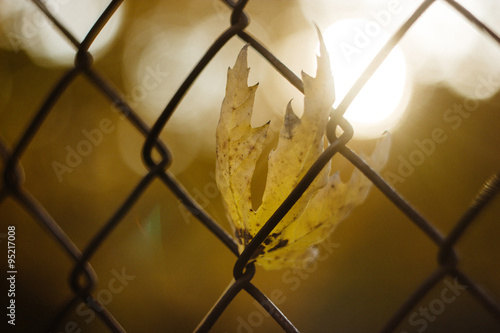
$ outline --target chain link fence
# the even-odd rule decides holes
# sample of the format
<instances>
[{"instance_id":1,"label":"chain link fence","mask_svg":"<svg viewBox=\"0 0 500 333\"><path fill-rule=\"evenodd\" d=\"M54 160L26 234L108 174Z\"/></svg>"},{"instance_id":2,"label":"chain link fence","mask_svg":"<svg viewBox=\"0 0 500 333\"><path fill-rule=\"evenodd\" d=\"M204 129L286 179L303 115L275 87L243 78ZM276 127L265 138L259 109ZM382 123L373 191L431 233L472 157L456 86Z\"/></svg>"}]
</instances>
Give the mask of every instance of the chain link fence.
<instances>
[{"instance_id":1,"label":"chain link fence","mask_svg":"<svg viewBox=\"0 0 500 333\"><path fill-rule=\"evenodd\" d=\"M11 148L0 136L0 156L4 162L3 183L0 193L0 204L10 198L31 215L53 236L74 263L74 267L69 279L74 296L55 317L46 331L50 332L60 328L70 313L82 301L97 314L98 318L113 332L126 332L120 322L96 296L95 289L98 277L90 262L109 236L120 224L125 216L154 181L159 181L180 200L186 209L235 255L233 282L198 325L195 332L206 332L210 330L228 306L239 293L243 292L255 299L285 332L299 332L293 322L252 282L256 269L250 259L255 251L295 203L327 162L336 154L342 155L355 167L362 171L365 176L439 248L437 259L438 267L428 275L391 317L387 319L385 326L374 330L381 332L394 332L428 293L448 276L455 279L456 286L463 286L496 321L500 322L500 307L496 299L459 268L460 259L454 247L474 222L476 218L491 201L500 189L500 173L494 175L479 189L476 197L447 235L443 234L378 173L373 170L348 146L354 131L349 123L343 116L351 103L371 76L407 32L436 0L425 0L393 35L372 61L334 112L328 124L329 146L271 218L266 223L240 256L234 240L205 210L188 192L169 170L172 160L168 145L158 138L184 96L203 70L226 44L233 38L239 38L246 42L298 90L303 91L302 81L249 32L250 18L245 9L248 1L222 1L232 10L229 27L218 36L180 86L150 129L122 95L93 65L93 59L89 51L91 45L123 1L112 1L81 42L54 16L42 0L33 0L33 2L64 35L76 50L75 65L63 74L40 107L16 144ZM142 151L143 162L149 171L84 248L78 248L59 223L30 192L25 185L23 166L20 161L59 99L79 76L85 76L100 93L117 106L125 118L145 139ZM500 45L500 37L455 0L445 0L463 19ZM335 135L338 126L343 130L340 136Z\"/></svg>"}]
</instances>

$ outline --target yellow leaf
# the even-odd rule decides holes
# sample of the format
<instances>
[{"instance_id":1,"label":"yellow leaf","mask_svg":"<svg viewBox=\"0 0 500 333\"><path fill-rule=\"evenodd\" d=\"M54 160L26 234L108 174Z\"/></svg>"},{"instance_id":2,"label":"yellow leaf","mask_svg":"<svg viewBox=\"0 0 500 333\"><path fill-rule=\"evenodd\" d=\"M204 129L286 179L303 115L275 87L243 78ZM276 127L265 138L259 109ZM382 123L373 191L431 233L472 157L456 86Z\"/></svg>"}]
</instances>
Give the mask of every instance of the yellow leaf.
<instances>
[{"instance_id":1,"label":"yellow leaf","mask_svg":"<svg viewBox=\"0 0 500 333\"><path fill-rule=\"evenodd\" d=\"M250 185L256 163L262 151L263 145L267 132L268 124L258 128L252 128L250 124L254 99L257 86L247 87L247 81L249 70L247 66L247 47L244 47L238 57L234 69L228 69L226 93L222 106L220 118L216 133L217 148L216 173L216 181L225 202L229 217L237 231L249 230L251 228L249 219L252 207ZM245 236L240 234L238 238Z\"/></svg>"},{"instance_id":2,"label":"yellow leaf","mask_svg":"<svg viewBox=\"0 0 500 333\"><path fill-rule=\"evenodd\" d=\"M320 33L320 55L317 59L318 65L315 79L302 72L304 91L304 113L299 119L293 111L290 102L287 107L277 146L268 156L268 172L261 205L255 212L252 208L251 182L257 161L261 154L269 124L253 129L250 123L254 99L257 86L248 87L247 46L242 49L233 68L228 70L226 93L216 134L217 159L216 166L216 180L222 195L239 248L240 253L285 199L324 150L326 126L334 99L334 88L328 55ZM313 258L316 253L315 244L325 239L355 206L362 203L370 190L371 182L356 169L347 183L342 183L337 173L331 175L329 162L301 197L266 239L256 252L253 259L268 270L291 266L301 266L305 260ZM388 157L390 146L390 138L387 134L378 144L372 155L367 161L377 171L383 167Z\"/></svg>"}]
</instances>

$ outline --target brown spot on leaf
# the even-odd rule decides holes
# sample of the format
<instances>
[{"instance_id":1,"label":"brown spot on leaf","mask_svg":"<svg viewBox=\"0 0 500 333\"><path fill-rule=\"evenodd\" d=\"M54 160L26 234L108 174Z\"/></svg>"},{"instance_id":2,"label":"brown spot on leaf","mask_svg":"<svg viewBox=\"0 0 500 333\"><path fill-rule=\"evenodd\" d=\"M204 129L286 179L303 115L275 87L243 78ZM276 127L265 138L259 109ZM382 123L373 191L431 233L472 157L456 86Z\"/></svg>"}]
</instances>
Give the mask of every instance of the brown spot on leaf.
<instances>
[{"instance_id":1,"label":"brown spot on leaf","mask_svg":"<svg viewBox=\"0 0 500 333\"><path fill-rule=\"evenodd\" d=\"M267 251L270 252L271 252L283 247L287 245L288 244L288 240L287 239L283 239L279 241L277 245L272 248Z\"/></svg>"},{"instance_id":2,"label":"brown spot on leaf","mask_svg":"<svg viewBox=\"0 0 500 333\"><path fill-rule=\"evenodd\" d=\"M252 259L254 259L261 255L265 253L265 249L264 245L261 244L254 253L251 258Z\"/></svg>"},{"instance_id":3,"label":"brown spot on leaf","mask_svg":"<svg viewBox=\"0 0 500 333\"><path fill-rule=\"evenodd\" d=\"M253 238L253 237L247 230L240 228L236 228L235 233L235 235L240 244L245 245L249 243Z\"/></svg>"}]
</instances>

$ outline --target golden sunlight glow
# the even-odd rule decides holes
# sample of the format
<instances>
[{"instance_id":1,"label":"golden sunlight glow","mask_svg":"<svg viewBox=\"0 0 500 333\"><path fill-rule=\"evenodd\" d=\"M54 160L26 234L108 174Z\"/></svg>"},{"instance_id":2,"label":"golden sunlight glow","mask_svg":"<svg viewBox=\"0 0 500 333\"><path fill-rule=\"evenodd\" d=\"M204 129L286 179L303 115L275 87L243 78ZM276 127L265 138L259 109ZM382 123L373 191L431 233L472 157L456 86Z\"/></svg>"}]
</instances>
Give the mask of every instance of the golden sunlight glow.
<instances>
[{"instance_id":1,"label":"golden sunlight glow","mask_svg":"<svg viewBox=\"0 0 500 333\"><path fill-rule=\"evenodd\" d=\"M455 92L472 99L486 99L492 97L500 87L497 81L496 77L500 71L500 65L494 59L498 58L499 51L493 40L480 32L452 7L443 2L436 2L429 9L409 31L402 43L407 52L415 80L421 83L430 85L442 82ZM498 31L498 14L500 6L497 2L486 2L467 0L462 0L461 3L471 10L473 14L480 18L493 29Z\"/></svg>"},{"instance_id":2,"label":"golden sunlight glow","mask_svg":"<svg viewBox=\"0 0 500 333\"><path fill-rule=\"evenodd\" d=\"M12 25L2 27L7 33L7 40L1 44L15 51L23 50L38 64L44 66L71 66L74 62L76 52L75 48L60 31L34 4L27 2L20 4L12 0L8 0L0 9L9 5L16 5L15 10L0 14L0 22L3 18ZM79 42L83 40L99 17L109 4L109 1L98 0L78 1L48 1L46 5L49 10L69 31ZM90 51L96 59L110 47L118 32L124 15L125 6L121 5L104 27L90 47ZM19 18L16 20L7 20L7 14Z\"/></svg>"},{"instance_id":3,"label":"golden sunlight glow","mask_svg":"<svg viewBox=\"0 0 500 333\"><path fill-rule=\"evenodd\" d=\"M371 138L379 136L386 130L391 131L399 122L407 104L409 87L406 75L406 63L402 50L397 46L381 65L360 92L346 111L345 117L350 121L354 128L357 138ZM324 31L325 42L329 51L336 88L336 99L334 107L338 106L348 91L383 45L388 40L389 36L377 22L358 19L347 19L336 22Z\"/></svg>"}]
</instances>

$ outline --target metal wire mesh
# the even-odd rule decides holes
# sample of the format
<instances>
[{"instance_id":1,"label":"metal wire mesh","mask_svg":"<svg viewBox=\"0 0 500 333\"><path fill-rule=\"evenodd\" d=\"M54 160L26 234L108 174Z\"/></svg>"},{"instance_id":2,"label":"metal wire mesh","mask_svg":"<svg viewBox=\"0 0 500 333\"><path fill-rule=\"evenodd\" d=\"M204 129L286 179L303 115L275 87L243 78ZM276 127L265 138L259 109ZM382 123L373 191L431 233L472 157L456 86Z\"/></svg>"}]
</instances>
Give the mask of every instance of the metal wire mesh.
<instances>
[{"instance_id":1,"label":"metal wire mesh","mask_svg":"<svg viewBox=\"0 0 500 333\"><path fill-rule=\"evenodd\" d=\"M411 16L392 36L357 81L335 111L328 125L329 146L279 208L262 228L240 256L236 243L186 190L168 170L172 160L168 146L160 140L159 136L183 97L203 70L231 38L241 38L267 60L269 64L299 90L303 91L302 81L252 35L247 30L251 20L245 10L248 0L233 1L227 0L223 1L232 11L228 28L219 35L186 78L150 129L113 85L106 80L93 66L93 60L88 48L123 1L112 1L96 22L83 41L79 42L64 25L55 18L42 0L32 0L36 5L66 37L76 50L75 66L64 73L48 95L17 143L11 149L0 137L0 154L5 163L3 174L4 183L0 193L0 203L11 197L41 224L57 241L74 262L74 267L70 277L70 282L74 296L56 316L46 331L50 332L58 327L79 302L84 301L113 332L125 332L126 328L96 298L94 290L98 277L89 262L103 243L122 221L124 217L154 180L158 180L176 196L190 213L204 225L237 257L233 270L234 281L196 328L196 332L208 332L239 292L244 291L254 298L286 332L298 332L297 328L285 315L252 281L256 271L253 263L249 262L254 252L295 203L327 162L336 154L341 154L357 168L439 248L438 266L407 299L379 331L384 332L393 332L430 290L447 276L457 279L487 312L500 323L500 307L494 298L458 267L460 260L454 247L478 215L500 190L500 173L492 176L478 192L476 197L448 235L442 234L386 181L347 146L352 136L352 128L343 116L349 106L364 85L390 52L400 41L408 30L436 0L427 0L421 3ZM83 249L78 248L60 225L24 185L23 167L20 160L58 100L79 75L86 77L99 92L113 103L120 105L120 110L126 118L146 139L142 152L142 158L149 171L129 194L126 199ZM500 45L500 37L460 4L452 0L446 0L462 17ZM344 131L339 137L335 136L335 130L338 126ZM154 151L160 158L154 158Z\"/></svg>"}]
</instances>

